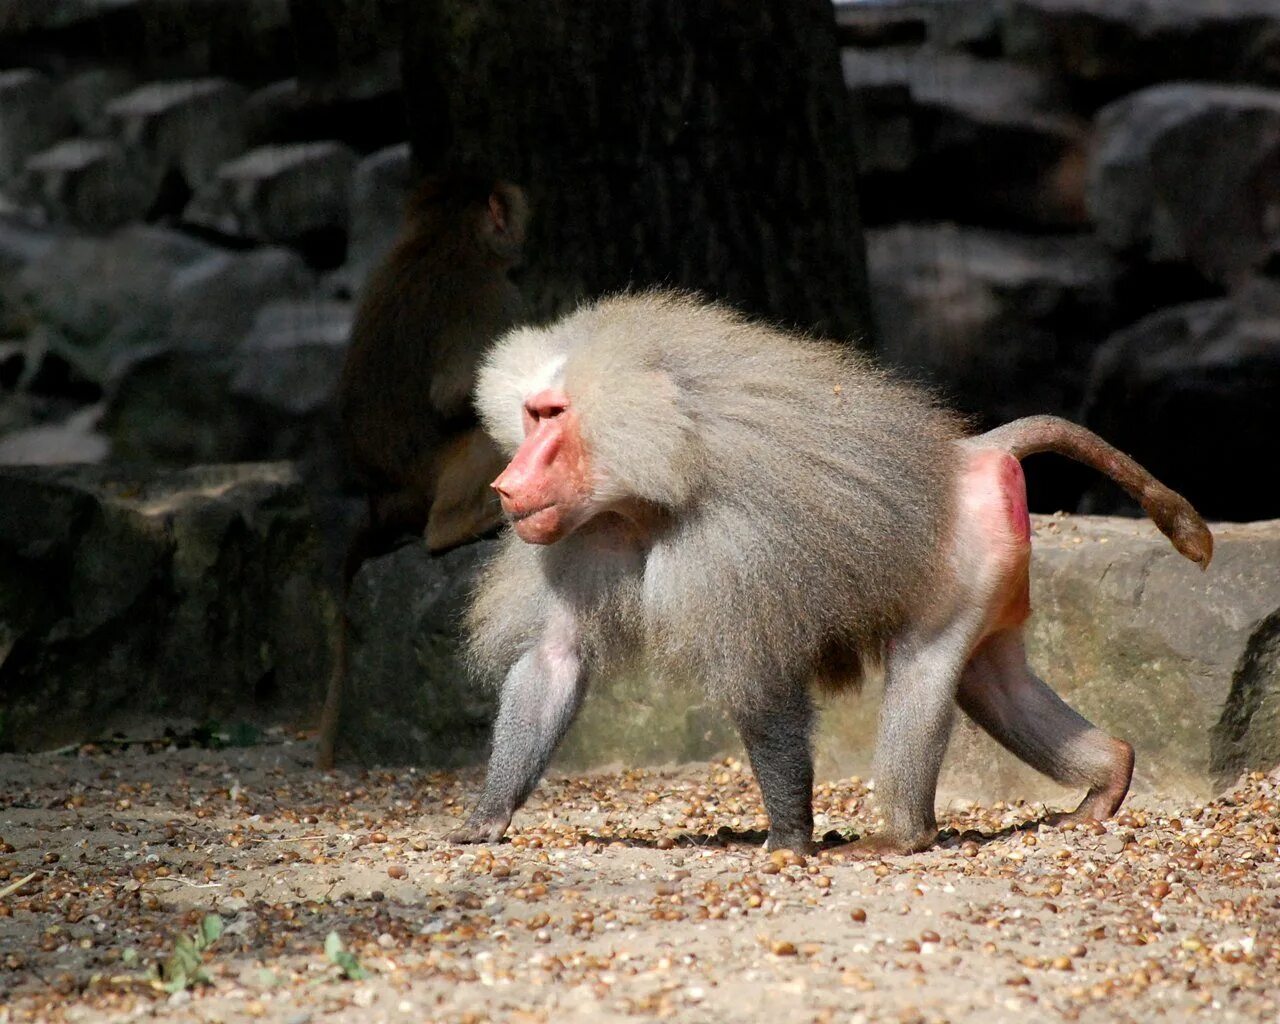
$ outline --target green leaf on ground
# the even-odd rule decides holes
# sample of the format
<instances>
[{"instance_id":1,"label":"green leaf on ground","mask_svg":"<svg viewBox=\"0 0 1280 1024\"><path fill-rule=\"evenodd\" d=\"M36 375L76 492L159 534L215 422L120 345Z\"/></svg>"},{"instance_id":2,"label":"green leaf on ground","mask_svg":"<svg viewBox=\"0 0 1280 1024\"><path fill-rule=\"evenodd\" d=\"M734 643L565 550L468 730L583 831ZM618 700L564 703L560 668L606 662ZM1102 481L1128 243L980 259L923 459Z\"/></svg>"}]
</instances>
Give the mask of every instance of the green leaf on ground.
<instances>
[{"instance_id":1,"label":"green leaf on ground","mask_svg":"<svg viewBox=\"0 0 1280 1024\"><path fill-rule=\"evenodd\" d=\"M368 977L367 971L362 967L354 954L346 950L340 937L336 931L331 931L327 936L325 942L325 953L328 960L339 968L343 977L349 980L358 981Z\"/></svg>"},{"instance_id":2,"label":"green leaf on ground","mask_svg":"<svg viewBox=\"0 0 1280 1024\"><path fill-rule=\"evenodd\" d=\"M197 940L197 948L201 950L207 949L222 935L224 928L224 922L218 914L207 914L201 921L199 934Z\"/></svg>"},{"instance_id":3,"label":"green leaf on ground","mask_svg":"<svg viewBox=\"0 0 1280 1024\"><path fill-rule=\"evenodd\" d=\"M173 951L164 964L152 968L151 975L154 984L171 994L201 985L212 985L213 981L204 967L204 952L214 944L223 932L224 923L218 914L208 914L201 920L198 931L191 935L179 934L174 940ZM136 951L133 958L134 963L137 957Z\"/></svg>"}]
</instances>

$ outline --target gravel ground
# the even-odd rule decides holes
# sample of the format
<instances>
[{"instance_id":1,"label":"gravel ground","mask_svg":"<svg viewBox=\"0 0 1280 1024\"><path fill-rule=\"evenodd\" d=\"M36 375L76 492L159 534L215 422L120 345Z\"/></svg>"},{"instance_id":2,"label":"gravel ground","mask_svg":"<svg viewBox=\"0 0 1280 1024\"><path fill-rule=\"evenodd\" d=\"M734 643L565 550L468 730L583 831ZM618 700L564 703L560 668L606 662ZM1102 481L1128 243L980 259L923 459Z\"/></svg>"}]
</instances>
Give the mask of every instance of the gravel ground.
<instances>
[{"instance_id":1,"label":"gravel ground","mask_svg":"<svg viewBox=\"0 0 1280 1024\"><path fill-rule=\"evenodd\" d=\"M98 750L0 759L0 1021L359 1021L606 1021L641 1018L786 1022L1275 1021L1280 1010L1280 774L1249 776L1230 794L1203 807L1140 799L1107 825L1069 830L1036 826L1044 807L954 804L944 815L945 845L923 855L845 862L824 853L802 861L758 849L764 819L750 773L734 760L669 769L553 777L518 817L510 841L487 849L444 846L436 838L458 819L480 776L405 772L316 773L309 743L285 741L242 750ZM194 933L208 914L219 914L225 931L203 954L205 981L169 994L156 976L181 935ZM862 831L874 824L867 786L851 779L818 787L819 828ZM331 932L345 943L351 979L324 949Z\"/></svg>"}]
</instances>

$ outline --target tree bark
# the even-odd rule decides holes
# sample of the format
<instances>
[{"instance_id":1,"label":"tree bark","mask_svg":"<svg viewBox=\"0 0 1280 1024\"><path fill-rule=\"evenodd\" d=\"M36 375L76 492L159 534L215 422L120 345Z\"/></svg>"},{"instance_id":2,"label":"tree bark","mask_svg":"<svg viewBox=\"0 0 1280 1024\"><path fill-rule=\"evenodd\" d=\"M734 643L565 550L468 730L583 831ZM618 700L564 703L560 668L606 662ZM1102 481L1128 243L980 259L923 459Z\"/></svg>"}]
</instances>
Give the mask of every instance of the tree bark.
<instances>
[{"instance_id":1,"label":"tree bark","mask_svg":"<svg viewBox=\"0 0 1280 1024\"><path fill-rule=\"evenodd\" d=\"M841 75L830 0L421 0L405 5L404 82L414 156L424 172L465 163L516 181L528 190L535 210L521 285L535 315L553 316L585 297L655 285L693 289L784 325L870 343L864 248L856 197L852 113Z\"/></svg>"}]
</instances>

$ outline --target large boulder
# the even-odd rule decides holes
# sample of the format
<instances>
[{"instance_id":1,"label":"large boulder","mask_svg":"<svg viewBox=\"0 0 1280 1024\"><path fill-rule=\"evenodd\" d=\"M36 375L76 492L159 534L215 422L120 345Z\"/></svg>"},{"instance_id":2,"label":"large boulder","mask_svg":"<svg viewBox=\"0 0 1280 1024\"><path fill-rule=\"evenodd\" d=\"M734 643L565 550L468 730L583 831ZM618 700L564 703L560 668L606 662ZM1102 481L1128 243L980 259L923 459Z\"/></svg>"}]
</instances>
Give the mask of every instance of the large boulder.
<instances>
[{"instance_id":1,"label":"large boulder","mask_svg":"<svg viewBox=\"0 0 1280 1024\"><path fill-rule=\"evenodd\" d=\"M357 166L352 180L350 241L346 268L352 290L358 290L369 273L387 254L403 227L406 207L411 191L412 175L410 148L407 143L383 149L362 160Z\"/></svg>"},{"instance_id":2,"label":"large boulder","mask_svg":"<svg viewBox=\"0 0 1280 1024\"><path fill-rule=\"evenodd\" d=\"M95 374L103 374L119 348L153 342L161 335L170 315L169 287L177 274L217 252L210 245L179 232L155 226L130 226L105 239L76 236L59 237L23 266L4 290L13 302L24 306L32 323L42 324L63 337Z\"/></svg>"},{"instance_id":3,"label":"large boulder","mask_svg":"<svg viewBox=\"0 0 1280 1024\"><path fill-rule=\"evenodd\" d=\"M1072 82L1082 101L1095 105L1154 82L1173 79L1280 84L1280 10L1273 0L1009 0L1003 25L1004 49L1014 59L1032 63Z\"/></svg>"},{"instance_id":4,"label":"large boulder","mask_svg":"<svg viewBox=\"0 0 1280 1024\"><path fill-rule=\"evenodd\" d=\"M1132 520L1081 517L1041 521L1036 529L1032 600L1036 611L1030 633L1030 652L1045 679L1097 724L1135 744L1141 781L1164 788L1227 785L1245 768L1270 769L1280 762L1280 719L1274 714L1280 698L1280 659L1276 658L1276 621L1280 606L1280 521L1215 525L1214 561L1204 573L1180 556L1149 523Z\"/></svg>"},{"instance_id":5,"label":"large boulder","mask_svg":"<svg viewBox=\"0 0 1280 1024\"><path fill-rule=\"evenodd\" d=\"M430 556L422 542L409 543L389 555L366 562L355 578L347 605L349 664L342 705L339 756L366 764L397 763L452 766L481 760L488 738L488 726L496 707L496 694L476 683L468 674L460 643L461 620L468 594L483 563L494 553L494 541L469 544L441 556Z\"/></svg>"},{"instance_id":6,"label":"large boulder","mask_svg":"<svg viewBox=\"0 0 1280 1024\"><path fill-rule=\"evenodd\" d=\"M1012 63L941 52L928 48L897 47L874 50L845 50L842 56L845 83L861 115L856 119L863 215L869 224L908 219L942 219L1039 230L1078 227L1085 223L1084 176L1088 136L1085 124L1063 113L1051 82L1030 69Z\"/></svg>"},{"instance_id":7,"label":"large boulder","mask_svg":"<svg viewBox=\"0 0 1280 1024\"><path fill-rule=\"evenodd\" d=\"M179 321L193 328L184 334L172 333L164 343L135 350L124 366L113 373L104 425L119 458L171 465L205 461L254 461L303 458L328 461L334 459L335 443L330 433L337 416L332 406L350 327L351 307L340 303L296 300L265 303L258 310L246 302L238 308L238 317L253 316L247 330L233 339L213 300L233 287L261 300L270 292L254 282L300 283L292 257L263 265L263 254L258 254L258 264L239 279L230 267L190 285Z\"/></svg>"},{"instance_id":8,"label":"large boulder","mask_svg":"<svg viewBox=\"0 0 1280 1024\"><path fill-rule=\"evenodd\" d=\"M1027 633L1031 660L1048 683L1098 725L1136 745L1139 791L1208 793L1245 768L1272 768L1280 758L1280 522L1217 526L1214 563L1204 573L1182 558L1147 521L1102 517L1036 516L1032 573L1033 616ZM362 568L351 596L351 666L343 718L344 756L368 764L396 762L449 766L482 757L495 696L468 678L457 638L467 593L491 546L481 543L435 558L415 542ZM561 765L639 764L712 757L738 747L727 717L702 694L639 673L597 682L557 759ZM1070 796L1019 763L964 719L957 726L944 780L947 792L1066 800ZM829 700L815 747L823 775L866 773L870 767L881 688L872 680L865 697Z\"/></svg>"},{"instance_id":9,"label":"large boulder","mask_svg":"<svg viewBox=\"0 0 1280 1024\"><path fill-rule=\"evenodd\" d=\"M104 232L145 216L153 203L155 187L131 168L123 147L109 139L76 138L63 141L27 160L25 173L15 192L30 206L40 211L48 223L73 225L90 231Z\"/></svg>"},{"instance_id":10,"label":"large boulder","mask_svg":"<svg viewBox=\"0 0 1280 1024\"><path fill-rule=\"evenodd\" d=\"M314 529L303 490L292 468L282 465L205 466L169 473L108 467L9 468L0 472L0 741L6 748L27 750L98 737L155 716L200 721L307 722L317 707L329 665L334 608L321 574Z\"/></svg>"},{"instance_id":11,"label":"large boulder","mask_svg":"<svg viewBox=\"0 0 1280 1024\"><path fill-rule=\"evenodd\" d=\"M1280 652L1276 634L1280 611L1280 521L1214 525L1215 557L1205 573L1179 555L1150 522L1126 517L1033 516L1032 615L1026 632L1030 664L1051 687L1096 725L1134 745L1136 752L1135 792L1206 796L1232 783L1244 769L1273 769L1280 761ZM939 789L947 796L1043 799L1068 807L1082 795L1058 787L1002 749L968 719L958 714ZM877 684L856 702L841 698L829 705L815 746L825 775L867 774L882 690Z\"/></svg>"},{"instance_id":12,"label":"large boulder","mask_svg":"<svg viewBox=\"0 0 1280 1024\"><path fill-rule=\"evenodd\" d=\"M215 179L196 194L184 213L191 222L232 236L259 241L287 243L305 251L316 266L336 266L345 256L348 229L351 178L357 161L354 153L342 143L329 141L260 147L219 168Z\"/></svg>"},{"instance_id":13,"label":"large boulder","mask_svg":"<svg viewBox=\"0 0 1280 1024\"><path fill-rule=\"evenodd\" d=\"M348 607L350 619L350 665L342 716L341 756L366 764L395 763L453 766L484 760L497 691L469 674L461 644L461 630L467 599L483 565L497 549L494 541L480 541L439 556L429 555L422 543L409 543L390 555L367 562L356 578ZM637 672L596 686L556 757L560 765L587 767L620 760L636 765L707 759L735 746L735 733L720 708L697 691L655 683L644 672Z\"/></svg>"},{"instance_id":14,"label":"large boulder","mask_svg":"<svg viewBox=\"0 0 1280 1024\"><path fill-rule=\"evenodd\" d=\"M12 179L22 170L27 158L51 144L71 126L69 114L51 79L34 69L15 69L0 72L0 184Z\"/></svg>"},{"instance_id":15,"label":"large boulder","mask_svg":"<svg viewBox=\"0 0 1280 1024\"><path fill-rule=\"evenodd\" d=\"M114 133L125 149L132 171L147 190L149 207L156 214L178 214L191 194L211 182L219 166L245 150L244 89L232 82L215 77L190 80L155 82L140 87L109 102L105 109Z\"/></svg>"},{"instance_id":16,"label":"large boulder","mask_svg":"<svg viewBox=\"0 0 1280 1024\"><path fill-rule=\"evenodd\" d=\"M192 283L177 321L189 325L187 333L172 332L162 343L134 350L127 362L112 375L100 430L111 442L113 458L176 467L202 462L295 460L312 493L313 511L321 531L327 564L338 564L356 510L343 495L346 479L334 402L351 322L350 304L309 299L268 303L259 310L246 301L234 306L237 291L256 301L265 294L249 284L256 280L277 281L282 297L290 292L282 283L293 279L296 255L285 261L267 261L241 280L232 265ZM233 342L215 300L225 295L239 316L253 316L249 328Z\"/></svg>"},{"instance_id":17,"label":"large boulder","mask_svg":"<svg viewBox=\"0 0 1280 1024\"><path fill-rule=\"evenodd\" d=\"M1280 283L1259 279L1231 297L1188 303L1161 310L1108 338L1094 357L1081 415L1086 424L1143 463L1161 479L1190 497L1205 513L1216 518L1243 520L1280 516L1280 478L1267 468L1275 464L1277 440L1280 436ZM1106 511L1123 507L1114 489L1094 489L1089 508Z\"/></svg>"},{"instance_id":18,"label":"large boulder","mask_svg":"<svg viewBox=\"0 0 1280 1024\"><path fill-rule=\"evenodd\" d=\"M1149 88L1106 107L1097 115L1098 142L1089 168L1088 199L1099 235L1113 248L1156 262L1186 262L1211 281L1234 286L1280 251L1280 90L1195 84L1171 84Z\"/></svg>"},{"instance_id":19,"label":"large boulder","mask_svg":"<svg viewBox=\"0 0 1280 1024\"><path fill-rule=\"evenodd\" d=\"M1079 400L1089 362L1111 316L1116 269L1105 250L1088 236L1028 236L945 225L908 225L867 231L869 276L878 335L878 355L887 363L941 387L962 408L998 421L1035 412L1073 413Z\"/></svg>"},{"instance_id":20,"label":"large boulder","mask_svg":"<svg viewBox=\"0 0 1280 1024\"><path fill-rule=\"evenodd\" d=\"M68 382L88 381L97 391L61 389L64 397L96 402L104 389L110 399L105 425L120 458L183 465L198 462L274 458L270 444L253 445L252 426L241 422L230 392L231 362L264 305L314 294L316 278L297 254L276 246L231 253L174 231L156 227L129 227L105 239L16 234L13 239L14 274L3 294L30 335L19 358L30 367L38 357L53 368L65 363ZM0 266L5 262L5 232L0 231Z\"/></svg>"}]
</instances>

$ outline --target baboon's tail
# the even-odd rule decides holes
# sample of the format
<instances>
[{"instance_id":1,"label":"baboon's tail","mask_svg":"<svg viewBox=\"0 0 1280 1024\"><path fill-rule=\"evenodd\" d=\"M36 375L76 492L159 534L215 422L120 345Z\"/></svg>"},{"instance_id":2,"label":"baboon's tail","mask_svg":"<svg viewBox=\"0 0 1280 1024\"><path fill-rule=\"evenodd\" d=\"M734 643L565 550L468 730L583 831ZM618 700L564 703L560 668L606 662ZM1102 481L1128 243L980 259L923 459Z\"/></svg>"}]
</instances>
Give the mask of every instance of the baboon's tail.
<instances>
[{"instance_id":1,"label":"baboon's tail","mask_svg":"<svg viewBox=\"0 0 1280 1024\"><path fill-rule=\"evenodd\" d=\"M1213 548L1212 534L1201 517L1186 499L1161 483L1138 463L1086 428L1054 416L1038 415L1016 420L973 438L973 442L981 446L1003 449L1019 459L1040 452L1055 452L1087 465L1114 480L1139 503L1158 528L1166 535L1181 554L1205 569L1211 560Z\"/></svg>"}]
</instances>

